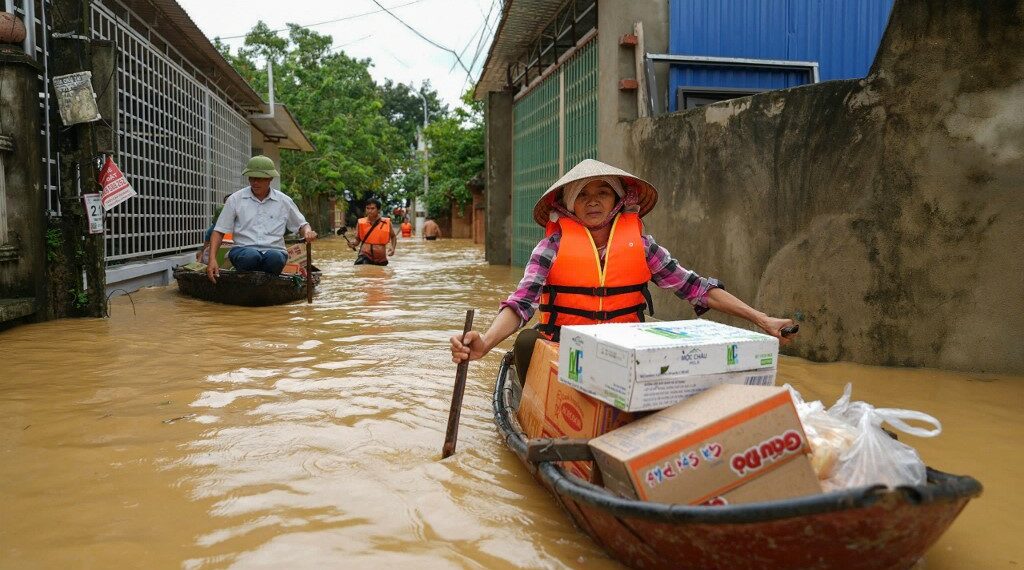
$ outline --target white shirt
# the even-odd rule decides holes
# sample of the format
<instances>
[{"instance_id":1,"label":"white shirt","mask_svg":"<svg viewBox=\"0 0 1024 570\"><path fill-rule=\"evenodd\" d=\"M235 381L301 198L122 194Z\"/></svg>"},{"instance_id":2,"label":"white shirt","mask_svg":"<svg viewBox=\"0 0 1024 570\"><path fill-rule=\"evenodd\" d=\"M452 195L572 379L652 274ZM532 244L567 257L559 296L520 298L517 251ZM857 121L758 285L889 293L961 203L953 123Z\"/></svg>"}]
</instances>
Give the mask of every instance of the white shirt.
<instances>
[{"instance_id":1,"label":"white shirt","mask_svg":"<svg viewBox=\"0 0 1024 570\"><path fill-rule=\"evenodd\" d=\"M215 226L215 231L223 233L233 233L234 245L245 246L253 246L263 249L271 249L286 250L283 236L286 229L294 233L308 223L291 198L278 190L271 188L268 197L261 202L253 194L251 188L247 186L229 196Z\"/></svg>"}]
</instances>

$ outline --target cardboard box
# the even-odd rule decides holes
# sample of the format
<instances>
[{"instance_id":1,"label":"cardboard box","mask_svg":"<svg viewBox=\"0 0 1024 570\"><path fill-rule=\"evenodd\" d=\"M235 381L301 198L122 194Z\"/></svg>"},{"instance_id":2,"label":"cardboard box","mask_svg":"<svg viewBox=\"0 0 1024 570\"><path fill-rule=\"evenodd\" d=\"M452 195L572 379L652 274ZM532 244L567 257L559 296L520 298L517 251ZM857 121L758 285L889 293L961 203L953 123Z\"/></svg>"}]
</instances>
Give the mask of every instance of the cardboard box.
<instances>
[{"instance_id":1,"label":"cardboard box","mask_svg":"<svg viewBox=\"0 0 1024 570\"><path fill-rule=\"evenodd\" d=\"M293 264L301 266L305 266L307 258L306 251L306 246L305 242L301 242L290 244L287 248L287 256L288 254L287 264Z\"/></svg>"},{"instance_id":2,"label":"cardboard box","mask_svg":"<svg viewBox=\"0 0 1024 570\"><path fill-rule=\"evenodd\" d=\"M817 476L808 460L802 460L798 458L785 463L779 467L751 480L727 493L713 497L701 504L709 506L720 506L765 501L778 500L820 493L822 490Z\"/></svg>"},{"instance_id":3,"label":"cardboard box","mask_svg":"<svg viewBox=\"0 0 1024 570\"><path fill-rule=\"evenodd\" d=\"M564 437L590 439L632 421L633 415L616 409L558 382L558 343L538 339L533 353L517 416L527 438ZM592 480L592 466L590 462L566 462L563 466L572 473L586 480Z\"/></svg>"},{"instance_id":4,"label":"cardboard box","mask_svg":"<svg viewBox=\"0 0 1024 570\"><path fill-rule=\"evenodd\" d=\"M591 440L590 445L607 489L628 497L667 503L701 504L722 495L731 502L747 502L813 494L821 491L807 458L809 446L788 389L781 387L719 385L683 402ZM750 489L740 490L761 477L794 462L798 464Z\"/></svg>"},{"instance_id":5,"label":"cardboard box","mask_svg":"<svg viewBox=\"0 0 1024 570\"><path fill-rule=\"evenodd\" d=\"M724 384L774 385L778 354L778 340L771 336L706 320L688 320L660 323L619 323L562 327L559 361L559 380L600 400L626 411L641 411L665 408L715 385Z\"/></svg>"}]
</instances>

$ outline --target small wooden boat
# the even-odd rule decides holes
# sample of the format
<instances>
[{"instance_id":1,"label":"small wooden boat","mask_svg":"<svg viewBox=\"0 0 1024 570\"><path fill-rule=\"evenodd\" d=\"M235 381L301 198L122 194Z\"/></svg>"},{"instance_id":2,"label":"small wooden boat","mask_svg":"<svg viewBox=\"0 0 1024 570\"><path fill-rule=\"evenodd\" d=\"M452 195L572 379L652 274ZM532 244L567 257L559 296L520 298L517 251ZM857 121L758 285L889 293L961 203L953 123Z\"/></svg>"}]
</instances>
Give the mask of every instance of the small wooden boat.
<instances>
[{"instance_id":1,"label":"small wooden boat","mask_svg":"<svg viewBox=\"0 0 1024 570\"><path fill-rule=\"evenodd\" d=\"M889 489L883 486L864 487L780 501L720 506L696 506L647 502L623 498L567 473L555 462L532 463L527 456L528 444L516 418L519 387L508 352L499 369L493 401L494 420L506 442L535 478L552 493L578 526L613 557L631 568L678 568L708 570L777 569L903 569L912 567L946 530L972 497L980 495L983 486L972 477L952 475L929 469L927 485Z\"/></svg>"},{"instance_id":2,"label":"small wooden boat","mask_svg":"<svg viewBox=\"0 0 1024 570\"><path fill-rule=\"evenodd\" d=\"M283 304L306 298L306 281L301 275L282 275L276 276L262 272L248 271L222 270L216 284L210 281L205 272L193 271L180 266L174 268L173 273L181 293L201 300L241 306L263 306ZM320 283L321 271L314 266L311 275L314 287Z\"/></svg>"}]
</instances>

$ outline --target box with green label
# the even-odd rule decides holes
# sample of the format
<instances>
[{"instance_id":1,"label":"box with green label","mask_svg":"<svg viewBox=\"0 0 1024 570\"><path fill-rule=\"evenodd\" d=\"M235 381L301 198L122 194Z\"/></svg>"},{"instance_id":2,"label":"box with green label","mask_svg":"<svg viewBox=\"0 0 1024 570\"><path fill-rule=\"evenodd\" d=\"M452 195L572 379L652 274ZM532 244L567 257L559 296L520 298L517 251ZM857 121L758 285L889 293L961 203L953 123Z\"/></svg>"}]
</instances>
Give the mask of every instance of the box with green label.
<instances>
[{"instance_id":1,"label":"box with green label","mask_svg":"<svg viewBox=\"0 0 1024 570\"><path fill-rule=\"evenodd\" d=\"M617 323L562 326L559 354L559 380L591 396L625 411L645 411L665 408L714 386L724 384L775 385L779 341L771 336L702 319L649 323Z\"/></svg>"}]
</instances>

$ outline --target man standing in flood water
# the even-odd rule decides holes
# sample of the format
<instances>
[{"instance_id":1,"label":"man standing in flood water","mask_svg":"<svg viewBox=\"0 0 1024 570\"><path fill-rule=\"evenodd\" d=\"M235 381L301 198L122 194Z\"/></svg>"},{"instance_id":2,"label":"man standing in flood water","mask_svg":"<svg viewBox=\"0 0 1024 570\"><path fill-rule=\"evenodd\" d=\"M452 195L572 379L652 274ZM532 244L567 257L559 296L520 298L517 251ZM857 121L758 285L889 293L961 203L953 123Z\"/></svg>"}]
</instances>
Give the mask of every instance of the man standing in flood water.
<instances>
[{"instance_id":1,"label":"man standing in flood water","mask_svg":"<svg viewBox=\"0 0 1024 570\"><path fill-rule=\"evenodd\" d=\"M388 257L394 255L397 244L397 236L389 218L380 216L382 205L380 200L376 198L370 198L365 205L365 217L359 219L357 225L357 241L355 245L346 235L345 238L351 248L357 251L355 265L389 265Z\"/></svg>"},{"instance_id":2,"label":"man standing in flood water","mask_svg":"<svg viewBox=\"0 0 1024 570\"><path fill-rule=\"evenodd\" d=\"M280 175L269 157L258 155L251 158L242 174L248 177L250 185L230 195L227 200L214 228L210 242L211 255L207 269L208 278L215 283L219 273L216 253L225 234L233 233L235 246L228 251L228 258L236 269L243 271L261 271L275 275L280 274L288 258L283 236L286 230L294 231L308 242L314 241L317 236L291 198L278 190L270 187L272 179Z\"/></svg>"},{"instance_id":3,"label":"man standing in flood water","mask_svg":"<svg viewBox=\"0 0 1024 570\"><path fill-rule=\"evenodd\" d=\"M441 231L439 225L433 219L428 217L425 222L423 229L423 234L425 239L431 241L437 240L441 235Z\"/></svg>"}]
</instances>

